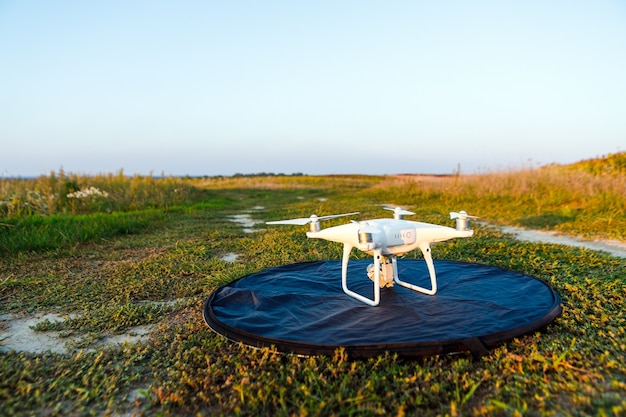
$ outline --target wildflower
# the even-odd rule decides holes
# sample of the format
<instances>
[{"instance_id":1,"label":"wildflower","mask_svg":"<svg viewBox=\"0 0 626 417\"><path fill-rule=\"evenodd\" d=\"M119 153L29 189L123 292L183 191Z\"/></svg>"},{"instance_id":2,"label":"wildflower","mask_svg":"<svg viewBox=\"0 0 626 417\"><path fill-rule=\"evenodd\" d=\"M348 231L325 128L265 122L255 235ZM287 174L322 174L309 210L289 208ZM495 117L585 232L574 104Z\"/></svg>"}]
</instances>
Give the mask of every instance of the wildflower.
<instances>
[{"instance_id":1,"label":"wildflower","mask_svg":"<svg viewBox=\"0 0 626 417\"><path fill-rule=\"evenodd\" d=\"M107 198L109 194L105 191L100 190L92 186L84 190L80 190L67 194L67 198L84 199L91 197L100 197Z\"/></svg>"}]
</instances>

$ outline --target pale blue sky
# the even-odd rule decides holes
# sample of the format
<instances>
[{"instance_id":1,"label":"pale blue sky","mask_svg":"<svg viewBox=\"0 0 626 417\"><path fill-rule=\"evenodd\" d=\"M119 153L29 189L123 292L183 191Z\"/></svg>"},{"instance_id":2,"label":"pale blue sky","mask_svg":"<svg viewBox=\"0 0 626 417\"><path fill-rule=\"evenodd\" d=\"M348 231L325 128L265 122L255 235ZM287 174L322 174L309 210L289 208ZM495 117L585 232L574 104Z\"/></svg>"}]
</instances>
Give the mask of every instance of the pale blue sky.
<instances>
[{"instance_id":1,"label":"pale blue sky","mask_svg":"<svg viewBox=\"0 0 626 417\"><path fill-rule=\"evenodd\" d=\"M452 173L459 163L464 174L554 162L565 163L626 150L626 1L270 1L58 1L0 0L0 176L37 175L60 169L85 175L123 170L128 174L221 175L258 172L324 174Z\"/></svg>"}]
</instances>

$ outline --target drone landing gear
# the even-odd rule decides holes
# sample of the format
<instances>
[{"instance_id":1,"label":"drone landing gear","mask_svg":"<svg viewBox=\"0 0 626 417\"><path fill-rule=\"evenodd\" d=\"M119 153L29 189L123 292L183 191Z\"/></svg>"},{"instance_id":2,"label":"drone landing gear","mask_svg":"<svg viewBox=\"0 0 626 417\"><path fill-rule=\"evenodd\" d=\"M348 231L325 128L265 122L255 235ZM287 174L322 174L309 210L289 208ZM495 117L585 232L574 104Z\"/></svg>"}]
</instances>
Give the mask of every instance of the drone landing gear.
<instances>
[{"instance_id":1,"label":"drone landing gear","mask_svg":"<svg viewBox=\"0 0 626 417\"><path fill-rule=\"evenodd\" d=\"M431 289L429 289L416 285L405 282L400 280L397 273L397 261L396 256L391 256L392 260L394 273L394 281L400 285L406 288L429 295L434 295L437 291L437 284L436 275L429 245L425 245L422 247L420 247L427 265L431 282Z\"/></svg>"},{"instance_id":2,"label":"drone landing gear","mask_svg":"<svg viewBox=\"0 0 626 417\"><path fill-rule=\"evenodd\" d=\"M431 287L430 289L406 282L399 279L397 269L397 256L393 255L387 257L383 256L380 250L374 250L373 253L374 264L368 267L368 275L373 282L374 298L372 299L357 293L349 289L347 283L347 268L352 247L350 244L344 244L342 264L342 287L344 292L352 297L369 305L374 306L378 305L380 301L380 289L383 287L392 287L394 282L406 288L429 295L434 295L437 291L437 284L434 266L429 245L424 245L421 249L428 268L431 281ZM388 263L391 258L391 264Z\"/></svg>"},{"instance_id":3,"label":"drone landing gear","mask_svg":"<svg viewBox=\"0 0 626 417\"><path fill-rule=\"evenodd\" d=\"M350 253L353 247L348 244L344 244L342 264L342 287L344 292L352 297L369 305L374 306L378 305L380 300L380 262L382 255L380 250L374 250L374 299L371 299L355 292L349 289L347 283L347 270Z\"/></svg>"}]
</instances>

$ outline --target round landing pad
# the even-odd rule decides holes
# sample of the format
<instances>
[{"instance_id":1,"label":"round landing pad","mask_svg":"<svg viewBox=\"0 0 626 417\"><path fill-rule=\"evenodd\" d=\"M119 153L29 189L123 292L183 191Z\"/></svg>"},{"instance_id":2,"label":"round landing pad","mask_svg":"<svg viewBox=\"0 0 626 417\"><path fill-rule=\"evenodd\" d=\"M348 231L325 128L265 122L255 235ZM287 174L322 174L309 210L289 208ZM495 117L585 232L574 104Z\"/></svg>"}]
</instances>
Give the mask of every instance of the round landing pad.
<instances>
[{"instance_id":1,"label":"round landing pad","mask_svg":"<svg viewBox=\"0 0 626 417\"><path fill-rule=\"evenodd\" d=\"M351 357L370 357L387 351L410 357L469 351L476 357L486 354L491 347L546 326L561 314L560 298L546 282L513 271L486 265L447 261L435 261L439 291L432 297L397 285L381 289L380 304L374 308L345 294L341 286L341 261L321 261L285 265L248 275L218 289L210 295L204 306L204 319L212 330L230 339L257 347L275 347L278 351L306 355L331 355L342 346ZM373 297L373 284L365 272L372 260L351 260L348 269L348 287L368 297ZM402 280L425 287L431 286L425 261L417 259L398 259L398 274Z\"/></svg>"}]
</instances>

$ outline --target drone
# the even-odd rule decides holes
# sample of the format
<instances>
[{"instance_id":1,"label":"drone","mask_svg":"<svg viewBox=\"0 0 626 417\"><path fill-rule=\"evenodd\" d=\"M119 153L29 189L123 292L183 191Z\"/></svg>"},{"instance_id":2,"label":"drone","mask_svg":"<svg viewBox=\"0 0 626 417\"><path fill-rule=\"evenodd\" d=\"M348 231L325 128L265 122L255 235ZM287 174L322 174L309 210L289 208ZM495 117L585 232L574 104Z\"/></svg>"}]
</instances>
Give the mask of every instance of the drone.
<instances>
[{"instance_id":1,"label":"drone","mask_svg":"<svg viewBox=\"0 0 626 417\"><path fill-rule=\"evenodd\" d=\"M346 294L373 307L380 303L380 288L392 286L396 283L406 288L432 296L437 293L437 279L431 252L431 244L457 238L471 237L474 232L469 226L470 219L475 218L464 211L450 213L450 219L456 219L456 228L421 222L405 220L403 216L416 214L400 207L384 207L384 209L393 211L393 218L386 218L363 221L358 221L322 229L319 221L360 214L357 212L323 216L311 215L310 217L266 222L268 224L309 225L309 230L306 234L308 238L317 238L339 243L343 243L342 274L342 288ZM373 256L373 264L368 265L367 274L373 282L374 290L373 300L348 288L347 273L349 258L353 247ZM403 255L418 248L421 250L428 268L431 284L430 289L399 280L397 264L397 256Z\"/></svg>"}]
</instances>

